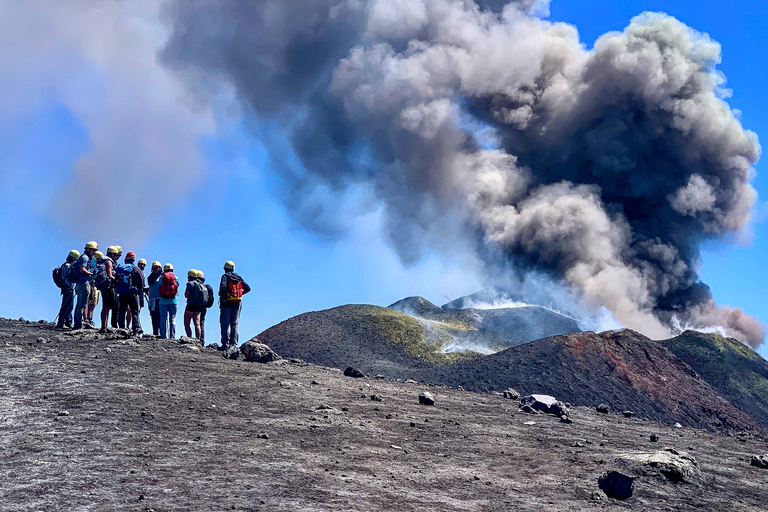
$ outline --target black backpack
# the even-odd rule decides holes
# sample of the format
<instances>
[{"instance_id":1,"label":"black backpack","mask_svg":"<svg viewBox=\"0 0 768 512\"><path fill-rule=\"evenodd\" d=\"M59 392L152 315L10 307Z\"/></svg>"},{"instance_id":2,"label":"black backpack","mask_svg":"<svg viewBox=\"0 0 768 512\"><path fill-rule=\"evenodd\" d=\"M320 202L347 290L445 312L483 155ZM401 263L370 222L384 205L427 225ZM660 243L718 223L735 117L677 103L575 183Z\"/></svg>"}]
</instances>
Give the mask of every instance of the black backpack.
<instances>
[{"instance_id":1,"label":"black backpack","mask_svg":"<svg viewBox=\"0 0 768 512\"><path fill-rule=\"evenodd\" d=\"M201 308L206 307L208 300L208 290L200 283L196 281L192 281L193 286L190 292L189 301L190 304Z\"/></svg>"},{"instance_id":2,"label":"black backpack","mask_svg":"<svg viewBox=\"0 0 768 512\"><path fill-rule=\"evenodd\" d=\"M105 263L100 263L95 267L94 272L94 277L93 279L94 285L98 290L103 291L110 289L112 286L112 280L108 277Z\"/></svg>"},{"instance_id":3,"label":"black backpack","mask_svg":"<svg viewBox=\"0 0 768 512\"><path fill-rule=\"evenodd\" d=\"M215 296L214 291L211 285L207 284L204 285L208 295L207 301L205 305L206 308L210 308L214 305L215 301Z\"/></svg>"},{"instance_id":4,"label":"black backpack","mask_svg":"<svg viewBox=\"0 0 768 512\"><path fill-rule=\"evenodd\" d=\"M64 269L65 266L70 265L66 262L61 265L61 266L54 268L52 272L52 276L53 280L57 287L62 289L71 287L67 281L65 276L67 272Z\"/></svg>"},{"instance_id":5,"label":"black backpack","mask_svg":"<svg viewBox=\"0 0 768 512\"><path fill-rule=\"evenodd\" d=\"M66 278L69 282L74 284L78 283L80 274L79 260L78 260L71 264L67 272Z\"/></svg>"}]
</instances>

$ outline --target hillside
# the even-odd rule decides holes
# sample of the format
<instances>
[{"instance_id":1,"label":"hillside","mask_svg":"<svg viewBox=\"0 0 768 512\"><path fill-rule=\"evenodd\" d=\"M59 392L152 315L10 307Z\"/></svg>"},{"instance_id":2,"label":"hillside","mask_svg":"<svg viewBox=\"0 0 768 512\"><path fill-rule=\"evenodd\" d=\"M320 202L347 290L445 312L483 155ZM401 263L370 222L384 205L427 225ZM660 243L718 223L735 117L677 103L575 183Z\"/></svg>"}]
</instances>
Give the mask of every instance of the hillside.
<instances>
[{"instance_id":1,"label":"hillside","mask_svg":"<svg viewBox=\"0 0 768 512\"><path fill-rule=\"evenodd\" d=\"M546 308L538 306L524 306L492 309L454 308L438 307L421 297L410 297L390 305L389 308L429 321L429 325L443 330L453 338L447 343L448 347L468 347L479 352L490 353L531 341L554 335L572 333L581 331L577 322L573 319Z\"/></svg>"},{"instance_id":2,"label":"hillside","mask_svg":"<svg viewBox=\"0 0 768 512\"><path fill-rule=\"evenodd\" d=\"M768 362L753 350L737 340L723 337L717 334L687 331L678 336L663 342L665 347L690 366L706 381L723 396L739 409L748 414L768 429Z\"/></svg>"},{"instance_id":3,"label":"hillside","mask_svg":"<svg viewBox=\"0 0 768 512\"><path fill-rule=\"evenodd\" d=\"M301 511L375 511L451 512L656 510L757 512L765 509L766 470L749 466L752 454L768 452L768 445L749 436L729 437L573 407L571 425L553 416L521 413L516 402L499 396L377 379L347 379L337 370L284 360L264 365L223 359L218 351L149 338L133 339L129 334L55 333L52 325L0 320L0 429L0 507L4 512L51 511ZM666 446L686 451L698 460L704 484L675 484L663 478L639 474L632 497L622 502L609 499L598 489L597 478L607 470L622 469L621 459L644 456ZM419 406L417 395L427 389L436 396L434 407ZM660 435L660 443L649 442L650 434Z\"/></svg>"},{"instance_id":4,"label":"hillside","mask_svg":"<svg viewBox=\"0 0 768 512\"><path fill-rule=\"evenodd\" d=\"M458 363L448 368L435 368L427 381L478 391L502 390L510 386L523 393L547 393L579 405L607 404L615 411L630 410L640 417L663 422L681 424L713 431L746 430L767 436L768 432L752 418L723 399L715 389L661 344L629 329L599 333L587 332L551 337L519 346L469 362Z\"/></svg>"}]
</instances>

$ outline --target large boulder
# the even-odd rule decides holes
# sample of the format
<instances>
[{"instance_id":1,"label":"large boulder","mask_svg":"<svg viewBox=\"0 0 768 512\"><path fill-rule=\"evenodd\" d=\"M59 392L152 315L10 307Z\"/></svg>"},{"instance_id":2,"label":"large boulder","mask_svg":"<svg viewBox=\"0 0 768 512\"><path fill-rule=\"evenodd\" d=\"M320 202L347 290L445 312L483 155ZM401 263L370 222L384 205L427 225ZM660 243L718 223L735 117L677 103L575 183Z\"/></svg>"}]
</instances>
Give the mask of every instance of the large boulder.
<instances>
[{"instance_id":1,"label":"large boulder","mask_svg":"<svg viewBox=\"0 0 768 512\"><path fill-rule=\"evenodd\" d=\"M757 455L752 456L751 465L759 468L768 469L768 454L761 456Z\"/></svg>"},{"instance_id":2,"label":"large boulder","mask_svg":"<svg viewBox=\"0 0 768 512\"><path fill-rule=\"evenodd\" d=\"M273 351L270 347L255 340L251 340L241 345L240 350L248 361L253 362L266 363L282 359L278 354Z\"/></svg>"},{"instance_id":3,"label":"large boulder","mask_svg":"<svg viewBox=\"0 0 768 512\"><path fill-rule=\"evenodd\" d=\"M522 398L520 403L522 408L525 409L529 408L534 410L556 415L557 416L568 416L568 408L564 403L549 395L533 394Z\"/></svg>"},{"instance_id":4,"label":"large boulder","mask_svg":"<svg viewBox=\"0 0 768 512\"><path fill-rule=\"evenodd\" d=\"M696 484L702 482L702 475L697 460L686 452L677 450L673 448L666 447L661 450L651 453L643 453L625 454L622 458L631 463L639 464L637 470L638 474L662 477L674 483L689 483Z\"/></svg>"}]
</instances>

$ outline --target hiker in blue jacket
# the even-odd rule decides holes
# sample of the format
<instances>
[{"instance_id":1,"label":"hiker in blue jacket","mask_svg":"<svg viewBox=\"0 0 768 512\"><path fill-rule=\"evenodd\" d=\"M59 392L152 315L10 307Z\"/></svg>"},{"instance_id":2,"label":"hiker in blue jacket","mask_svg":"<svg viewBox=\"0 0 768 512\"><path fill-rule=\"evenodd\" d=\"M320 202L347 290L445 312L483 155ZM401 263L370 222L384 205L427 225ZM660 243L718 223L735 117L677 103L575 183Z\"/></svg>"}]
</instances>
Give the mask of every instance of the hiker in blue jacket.
<instances>
[{"instance_id":1,"label":"hiker in blue jacket","mask_svg":"<svg viewBox=\"0 0 768 512\"><path fill-rule=\"evenodd\" d=\"M251 291L250 287L235 271L235 264L231 261L227 261L224 265L224 273L220 281L219 291L220 307L221 343L221 349L225 350L231 347L236 347L239 339L238 330L239 319L242 307L242 296Z\"/></svg>"},{"instance_id":2,"label":"hiker in blue jacket","mask_svg":"<svg viewBox=\"0 0 768 512\"><path fill-rule=\"evenodd\" d=\"M59 269L59 277L60 281L56 284L59 286L62 295L61 306L58 314L56 330L63 330L65 326L72 327L72 320L74 305L74 285L76 284L71 282L69 277L72 266L81 254L76 250L71 250L65 261Z\"/></svg>"},{"instance_id":3,"label":"hiker in blue jacket","mask_svg":"<svg viewBox=\"0 0 768 512\"><path fill-rule=\"evenodd\" d=\"M201 309L200 322L200 340L205 346L205 321L207 310L213 306L215 302L215 293L211 285L205 283L204 273L198 269L197 274L197 280L206 288L208 295L208 301L205 307Z\"/></svg>"},{"instance_id":4,"label":"hiker in blue jacket","mask_svg":"<svg viewBox=\"0 0 768 512\"><path fill-rule=\"evenodd\" d=\"M76 270L76 275L78 279L75 289L77 300L74 313L74 329L95 329L97 328L88 322L84 309L87 308L88 300L90 295L93 277L93 270L97 264L93 257L98 248L98 244L94 241L86 243L84 251L75 264Z\"/></svg>"},{"instance_id":5,"label":"hiker in blue jacket","mask_svg":"<svg viewBox=\"0 0 768 512\"><path fill-rule=\"evenodd\" d=\"M123 264L117 266L115 270L115 290L118 295L119 301L118 323L121 329L126 327L126 316L130 309L132 330L134 335L140 335L142 332L139 315L139 294L143 293L144 285L144 276L139 267L134 264L135 260L135 254L131 251L126 254Z\"/></svg>"}]
</instances>

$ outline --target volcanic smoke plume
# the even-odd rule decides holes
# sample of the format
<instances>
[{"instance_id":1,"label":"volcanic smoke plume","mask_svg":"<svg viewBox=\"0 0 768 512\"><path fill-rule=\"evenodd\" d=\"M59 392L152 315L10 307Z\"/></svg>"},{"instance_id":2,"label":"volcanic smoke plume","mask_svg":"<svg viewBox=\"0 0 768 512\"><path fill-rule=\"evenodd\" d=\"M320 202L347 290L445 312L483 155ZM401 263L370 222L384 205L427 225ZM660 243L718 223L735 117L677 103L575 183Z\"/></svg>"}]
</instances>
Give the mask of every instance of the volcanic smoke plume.
<instances>
[{"instance_id":1,"label":"volcanic smoke plume","mask_svg":"<svg viewBox=\"0 0 768 512\"><path fill-rule=\"evenodd\" d=\"M298 160L275 156L275 164L293 187L295 201L318 183L339 191L352 184L370 183L385 209L387 234L405 260L416 258L425 233L451 231L446 225L460 218L464 235L477 240L478 254L491 260L500 253L512 265L545 270L581 292L586 301L608 307L623 324L657 338L668 336L673 326L723 326L729 334L758 347L764 337L763 325L736 309L718 307L696 273L701 242L730 236L744 229L757 194L749 183L761 150L755 134L744 129L725 101L724 78L715 68L721 57L719 44L666 15L647 13L636 17L623 32L603 35L588 52L571 25L546 21L547 2L530 0L509 3L491 0L265 0L246 2L178 0L165 12L173 33L160 58L179 73L199 95L214 94L221 88L235 90L246 111L281 128Z\"/></svg>"}]
</instances>

